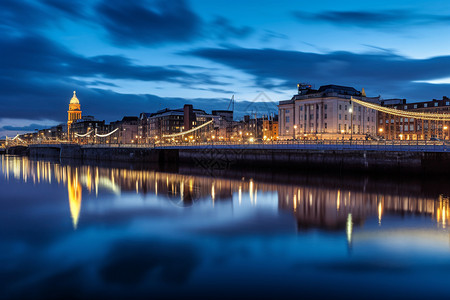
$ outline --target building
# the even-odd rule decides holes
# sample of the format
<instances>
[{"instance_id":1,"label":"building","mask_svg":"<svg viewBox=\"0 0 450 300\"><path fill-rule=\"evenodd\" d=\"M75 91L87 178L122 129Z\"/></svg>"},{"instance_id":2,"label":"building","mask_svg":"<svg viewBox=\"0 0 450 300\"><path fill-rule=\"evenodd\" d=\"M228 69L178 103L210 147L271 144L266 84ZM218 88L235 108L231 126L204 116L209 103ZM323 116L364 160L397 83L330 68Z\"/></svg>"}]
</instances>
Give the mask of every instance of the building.
<instances>
[{"instance_id":1,"label":"building","mask_svg":"<svg viewBox=\"0 0 450 300\"><path fill-rule=\"evenodd\" d=\"M111 143L127 144L136 144L140 142L143 137L138 135L139 127L139 118L135 116L124 116L121 121L111 122L110 127L111 131L118 129L117 133L111 134L112 138Z\"/></svg>"},{"instance_id":2,"label":"building","mask_svg":"<svg viewBox=\"0 0 450 300\"><path fill-rule=\"evenodd\" d=\"M80 119L81 119L81 115L82 111L81 110L79 101L77 97L76 96L76 91L73 91L73 96L70 101L69 106L68 114L67 129L67 134L68 140L72 140L73 136L71 132L71 127L72 123Z\"/></svg>"},{"instance_id":3,"label":"building","mask_svg":"<svg viewBox=\"0 0 450 300\"><path fill-rule=\"evenodd\" d=\"M360 100L379 104L379 97L366 97L364 89L361 92L352 87L333 85L329 85L321 86L317 91L310 86L312 85L298 84L298 94L293 96L291 100L280 101L278 106L279 110L279 139L364 139L370 136L375 136L377 132L377 111L367 108L351 102L351 96Z\"/></svg>"},{"instance_id":4,"label":"building","mask_svg":"<svg viewBox=\"0 0 450 300\"><path fill-rule=\"evenodd\" d=\"M389 140L393 140L397 139L402 140L429 140L430 138L447 139L449 138L449 130L450 126L449 122L437 121L410 118L406 118L385 113L379 111L378 116L378 134L384 138ZM444 96L443 99L439 100L433 99L432 101L412 103L406 103L406 99L396 99L382 100L381 104L386 107L406 111L417 112L440 113L450 113L450 99Z\"/></svg>"},{"instance_id":5,"label":"building","mask_svg":"<svg viewBox=\"0 0 450 300\"><path fill-rule=\"evenodd\" d=\"M101 121L97 120L92 116L84 116L80 119L75 121L71 124L71 130L72 140L78 143L92 143L103 142L105 141L96 138L96 134L103 134L109 132L109 126L105 124L105 120Z\"/></svg>"},{"instance_id":6,"label":"building","mask_svg":"<svg viewBox=\"0 0 450 300\"><path fill-rule=\"evenodd\" d=\"M215 136L214 125L204 127L194 132L188 136L180 136L164 140L164 137L164 136L183 132L199 126L211 120L217 120L221 117L206 113L204 110L194 109L192 105L186 104L183 108L177 109L168 109L168 108L150 114L146 113L141 113L140 118L140 132L144 134L142 139L148 142L158 142L162 141L167 142L178 142L190 140L205 141L214 136Z\"/></svg>"},{"instance_id":7,"label":"building","mask_svg":"<svg viewBox=\"0 0 450 300\"><path fill-rule=\"evenodd\" d=\"M279 127L278 126L278 116L274 116L276 117L272 117L265 119L263 118L262 130L263 136L263 140L266 141L274 141L278 140Z\"/></svg>"}]
</instances>

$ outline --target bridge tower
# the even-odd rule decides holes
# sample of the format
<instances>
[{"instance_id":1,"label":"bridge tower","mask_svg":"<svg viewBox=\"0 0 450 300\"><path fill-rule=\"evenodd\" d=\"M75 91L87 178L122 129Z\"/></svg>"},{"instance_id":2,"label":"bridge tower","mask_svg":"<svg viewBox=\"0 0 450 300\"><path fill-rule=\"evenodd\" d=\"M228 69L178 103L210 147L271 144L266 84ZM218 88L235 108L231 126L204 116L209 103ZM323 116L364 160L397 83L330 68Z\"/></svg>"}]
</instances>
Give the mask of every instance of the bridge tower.
<instances>
[{"instance_id":1,"label":"bridge tower","mask_svg":"<svg viewBox=\"0 0 450 300\"><path fill-rule=\"evenodd\" d=\"M81 119L81 113L80 104L78 99L76 96L76 91L73 91L73 96L70 101L69 106L68 114L67 129L67 140L71 140L70 130L71 128L72 123L77 121L77 120Z\"/></svg>"}]
</instances>

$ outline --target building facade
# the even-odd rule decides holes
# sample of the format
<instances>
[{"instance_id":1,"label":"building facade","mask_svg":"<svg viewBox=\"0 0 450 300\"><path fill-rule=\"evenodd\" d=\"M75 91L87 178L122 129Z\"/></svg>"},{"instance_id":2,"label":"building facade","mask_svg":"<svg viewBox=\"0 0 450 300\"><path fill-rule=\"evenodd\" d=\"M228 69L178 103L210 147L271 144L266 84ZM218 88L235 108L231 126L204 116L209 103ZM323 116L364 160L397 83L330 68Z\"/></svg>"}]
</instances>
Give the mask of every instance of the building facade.
<instances>
[{"instance_id":1,"label":"building facade","mask_svg":"<svg viewBox=\"0 0 450 300\"><path fill-rule=\"evenodd\" d=\"M208 114L204 110L194 109L192 105L187 104L183 108L177 109L169 109L167 108L151 114L145 113L141 113L140 118L140 132L145 133L142 139L149 143L168 142L185 142L190 140L195 141L206 141L216 134L214 129L214 125L204 127L185 136L181 135L173 138L165 138L165 136L183 132L199 126L211 120L215 120L220 118L219 116Z\"/></svg>"},{"instance_id":2,"label":"building facade","mask_svg":"<svg viewBox=\"0 0 450 300\"><path fill-rule=\"evenodd\" d=\"M378 134L384 138L390 140L428 140L432 138L440 139L444 140L449 138L450 122L417 119L411 118L406 118L385 113L379 111L378 118ZM440 113L450 113L450 100L448 97L444 97L440 100L433 99L432 101L412 103L406 103L406 99L394 99L380 101L383 106L405 111L417 112Z\"/></svg>"},{"instance_id":3,"label":"building facade","mask_svg":"<svg viewBox=\"0 0 450 300\"><path fill-rule=\"evenodd\" d=\"M379 104L379 97L367 97L363 89L361 92L351 87L332 85L321 86L318 90L312 89L310 85L298 84L298 94L293 96L291 100L280 101L278 106L279 110L279 139L285 140L292 139L365 139L371 136L376 136L377 132L377 111L372 109L367 108L351 102L351 96L360 100Z\"/></svg>"}]
</instances>

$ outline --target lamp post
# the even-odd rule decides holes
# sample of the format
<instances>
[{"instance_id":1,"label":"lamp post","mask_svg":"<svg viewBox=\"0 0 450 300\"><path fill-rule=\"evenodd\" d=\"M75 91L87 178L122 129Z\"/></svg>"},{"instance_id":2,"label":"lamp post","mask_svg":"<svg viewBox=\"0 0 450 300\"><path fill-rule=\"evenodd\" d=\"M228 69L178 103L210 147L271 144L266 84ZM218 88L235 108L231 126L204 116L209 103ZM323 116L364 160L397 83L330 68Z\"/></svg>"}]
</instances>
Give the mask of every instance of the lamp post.
<instances>
[{"instance_id":1,"label":"lamp post","mask_svg":"<svg viewBox=\"0 0 450 300\"><path fill-rule=\"evenodd\" d=\"M293 133L293 139L295 140L296 139L295 132L297 128L297 125L294 125L293 128L294 128Z\"/></svg>"}]
</instances>

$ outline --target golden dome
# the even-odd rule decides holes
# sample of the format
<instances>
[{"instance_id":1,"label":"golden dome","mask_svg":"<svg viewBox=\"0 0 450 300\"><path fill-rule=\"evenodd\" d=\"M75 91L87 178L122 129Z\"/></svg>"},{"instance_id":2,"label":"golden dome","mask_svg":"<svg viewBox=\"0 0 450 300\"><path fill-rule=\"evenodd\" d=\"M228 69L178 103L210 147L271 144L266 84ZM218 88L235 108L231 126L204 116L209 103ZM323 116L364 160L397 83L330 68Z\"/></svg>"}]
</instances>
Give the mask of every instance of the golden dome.
<instances>
[{"instance_id":1,"label":"golden dome","mask_svg":"<svg viewBox=\"0 0 450 300\"><path fill-rule=\"evenodd\" d=\"M70 101L70 104L79 104L79 101L77 97L76 96L76 91L73 91L73 96Z\"/></svg>"}]
</instances>

